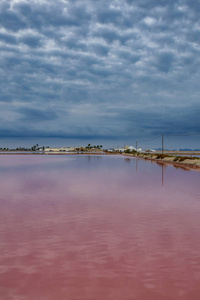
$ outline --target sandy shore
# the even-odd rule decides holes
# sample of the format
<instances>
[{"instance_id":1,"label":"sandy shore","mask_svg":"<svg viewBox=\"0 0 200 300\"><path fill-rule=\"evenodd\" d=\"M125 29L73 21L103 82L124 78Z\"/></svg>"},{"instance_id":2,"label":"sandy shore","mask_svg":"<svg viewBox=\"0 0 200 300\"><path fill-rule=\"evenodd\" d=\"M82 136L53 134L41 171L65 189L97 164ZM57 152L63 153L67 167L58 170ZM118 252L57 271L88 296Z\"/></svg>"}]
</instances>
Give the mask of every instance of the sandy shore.
<instances>
[{"instance_id":1,"label":"sandy shore","mask_svg":"<svg viewBox=\"0 0 200 300\"><path fill-rule=\"evenodd\" d=\"M158 163L167 164L171 164L175 166L176 167L180 167L186 169L191 169L195 170L200 171L200 159L196 158L192 158L177 156L173 156L163 155L163 158L161 154L160 156L161 156L160 158L158 154L147 154L149 155L144 154L140 154L136 156L132 154L123 154L126 156L133 156L135 157L144 159L154 161Z\"/></svg>"}]
</instances>

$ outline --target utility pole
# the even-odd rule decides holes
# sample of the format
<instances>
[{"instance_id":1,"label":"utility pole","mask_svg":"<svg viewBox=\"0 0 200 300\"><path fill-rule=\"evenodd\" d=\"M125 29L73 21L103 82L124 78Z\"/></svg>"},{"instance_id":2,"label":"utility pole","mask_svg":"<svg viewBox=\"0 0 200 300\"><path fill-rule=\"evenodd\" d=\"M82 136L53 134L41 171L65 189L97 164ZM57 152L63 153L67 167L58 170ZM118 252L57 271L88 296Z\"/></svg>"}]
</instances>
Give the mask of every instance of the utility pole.
<instances>
[{"instance_id":1,"label":"utility pole","mask_svg":"<svg viewBox=\"0 0 200 300\"><path fill-rule=\"evenodd\" d=\"M136 142L136 152L137 150L137 140Z\"/></svg>"},{"instance_id":2,"label":"utility pole","mask_svg":"<svg viewBox=\"0 0 200 300\"><path fill-rule=\"evenodd\" d=\"M162 133L162 155L164 151L164 135Z\"/></svg>"}]
</instances>

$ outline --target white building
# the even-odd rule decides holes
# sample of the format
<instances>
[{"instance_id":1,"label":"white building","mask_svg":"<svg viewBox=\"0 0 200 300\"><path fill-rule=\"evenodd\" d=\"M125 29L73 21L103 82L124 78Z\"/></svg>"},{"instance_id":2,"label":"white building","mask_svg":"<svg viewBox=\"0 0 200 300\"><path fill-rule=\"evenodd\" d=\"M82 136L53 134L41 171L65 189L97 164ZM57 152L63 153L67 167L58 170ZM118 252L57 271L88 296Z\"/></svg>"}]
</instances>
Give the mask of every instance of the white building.
<instances>
[{"instance_id":1,"label":"white building","mask_svg":"<svg viewBox=\"0 0 200 300\"><path fill-rule=\"evenodd\" d=\"M127 150L134 151L132 150L136 151L136 148L132 146L128 146L124 147L126 151Z\"/></svg>"},{"instance_id":2,"label":"white building","mask_svg":"<svg viewBox=\"0 0 200 300\"><path fill-rule=\"evenodd\" d=\"M133 151L136 151L136 148L132 146L125 146L125 147L117 149L115 149L116 151L123 152L127 150L131 151L135 150Z\"/></svg>"}]
</instances>

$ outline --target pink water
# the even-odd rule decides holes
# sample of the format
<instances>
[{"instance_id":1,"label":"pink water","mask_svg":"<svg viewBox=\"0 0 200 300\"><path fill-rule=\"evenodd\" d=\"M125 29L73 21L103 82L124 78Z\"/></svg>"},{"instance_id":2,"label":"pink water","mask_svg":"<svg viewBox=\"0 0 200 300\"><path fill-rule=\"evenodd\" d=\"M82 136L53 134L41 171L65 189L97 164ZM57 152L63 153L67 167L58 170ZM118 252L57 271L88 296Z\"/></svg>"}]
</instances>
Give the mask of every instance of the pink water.
<instances>
[{"instance_id":1,"label":"pink water","mask_svg":"<svg viewBox=\"0 0 200 300\"><path fill-rule=\"evenodd\" d=\"M106 300L110 299L121 300L200 300L200 172L177 169L170 165L166 167L148 161L125 158L121 156L28 156L0 156L0 300L19 300Z\"/></svg>"}]
</instances>

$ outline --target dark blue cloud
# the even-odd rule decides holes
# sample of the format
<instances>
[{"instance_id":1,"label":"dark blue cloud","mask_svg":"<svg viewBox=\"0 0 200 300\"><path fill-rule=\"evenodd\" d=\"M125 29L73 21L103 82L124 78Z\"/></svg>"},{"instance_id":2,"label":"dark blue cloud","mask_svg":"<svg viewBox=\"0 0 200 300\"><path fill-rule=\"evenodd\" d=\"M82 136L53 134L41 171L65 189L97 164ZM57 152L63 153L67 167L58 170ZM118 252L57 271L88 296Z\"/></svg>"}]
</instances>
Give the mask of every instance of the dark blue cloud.
<instances>
[{"instance_id":1,"label":"dark blue cloud","mask_svg":"<svg viewBox=\"0 0 200 300\"><path fill-rule=\"evenodd\" d=\"M117 31L112 29L106 28L100 28L95 32L95 36L98 37L102 38L108 43L113 43L115 41L119 41L120 39L120 35L116 32Z\"/></svg>"},{"instance_id":2,"label":"dark blue cloud","mask_svg":"<svg viewBox=\"0 0 200 300\"><path fill-rule=\"evenodd\" d=\"M140 59L140 55L138 54L132 54L131 52L123 50L122 50L118 52L119 57L127 61L129 61L129 63L133 63L133 64L139 61Z\"/></svg>"},{"instance_id":3,"label":"dark blue cloud","mask_svg":"<svg viewBox=\"0 0 200 300\"><path fill-rule=\"evenodd\" d=\"M31 48L37 48L41 46L41 38L37 36L23 35L25 36L23 36L19 38L19 42L20 42L30 47Z\"/></svg>"},{"instance_id":4,"label":"dark blue cloud","mask_svg":"<svg viewBox=\"0 0 200 300\"><path fill-rule=\"evenodd\" d=\"M0 33L0 41L2 41L6 43L7 44L16 44L16 39L14 35L9 34L5 33L7 34L3 33Z\"/></svg>"},{"instance_id":5,"label":"dark blue cloud","mask_svg":"<svg viewBox=\"0 0 200 300\"><path fill-rule=\"evenodd\" d=\"M15 11L12 10L10 4L4 1L0 4L0 14L1 26L2 26L7 29L15 32L21 29L22 29L26 28L26 24Z\"/></svg>"},{"instance_id":6,"label":"dark blue cloud","mask_svg":"<svg viewBox=\"0 0 200 300\"><path fill-rule=\"evenodd\" d=\"M101 44L97 44L97 43L93 45L91 45L91 49L92 49L98 57L98 55L103 56L107 56L109 51L109 47Z\"/></svg>"},{"instance_id":7,"label":"dark blue cloud","mask_svg":"<svg viewBox=\"0 0 200 300\"><path fill-rule=\"evenodd\" d=\"M44 111L38 108L39 109L31 108L22 108L18 110L21 115L22 115L22 119L26 122L43 122L56 119L58 118L55 112L53 111L46 110Z\"/></svg>"},{"instance_id":8,"label":"dark blue cloud","mask_svg":"<svg viewBox=\"0 0 200 300\"><path fill-rule=\"evenodd\" d=\"M160 54L159 54L157 62L157 66L158 68L161 72L165 72L167 73L171 70L174 59L174 54L169 52L164 52Z\"/></svg>"},{"instance_id":9,"label":"dark blue cloud","mask_svg":"<svg viewBox=\"0 0 200 300\"><path fill-rule=\"evenodd\" d=\"M109 8L109 4L107 8L106 6L106 10L103 6L103 9L99 12L98 13L97 17L97 21L103 24L119 24L121 22L122 18L121 12L120 10L112 9Z\"/></svg>"},{"instance_id":10,"label":"dark blue cloud","mask_svg":"<svg viewBox=\"0 0 200 300\"><path fill-rule=\"evenodd\" d=\"M2 0L0 4L0 77L1 83L0 92L0 135L28 136L35 136L102 137L121 137L135 135L152 136L161 132L197 132L199 127L198 117L200 61L199 1L180 0L176 1L152 0L127 0L122 3L117 0L105 1L76 0L72 1L46 1ZM29 128L25 128L28 122Z\"/></svg>"}]
</instances>

